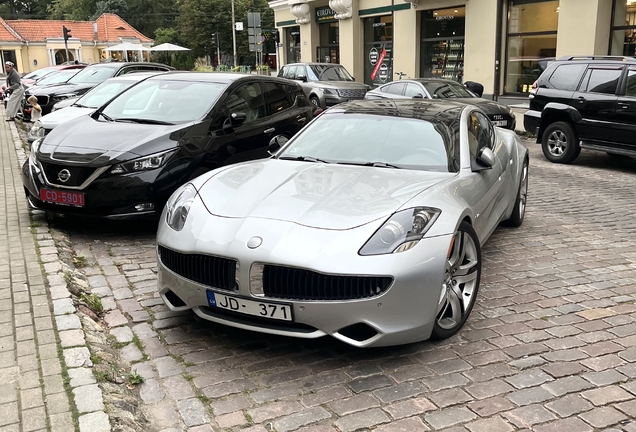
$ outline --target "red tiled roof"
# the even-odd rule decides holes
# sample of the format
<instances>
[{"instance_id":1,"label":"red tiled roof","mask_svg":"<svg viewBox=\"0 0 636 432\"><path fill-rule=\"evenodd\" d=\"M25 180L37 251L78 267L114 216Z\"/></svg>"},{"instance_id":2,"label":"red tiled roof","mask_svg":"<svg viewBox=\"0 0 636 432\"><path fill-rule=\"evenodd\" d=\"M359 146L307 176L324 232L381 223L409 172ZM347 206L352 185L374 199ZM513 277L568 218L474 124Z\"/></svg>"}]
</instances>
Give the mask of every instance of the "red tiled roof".
<instances>
[{"instance_id":1,"label":"red tiled roof","mask_svg":"<svg viewBox=\"0 0 636 432\"><path fill-rule=\"evenodd\" d=\"M0 40L3 41L17 41L21 42L22 40L15 32L11 27L9 27L7 23L1 18L0 19Z\"/></svg>"},{"instance_id":2,"label":"red tiled roof","mask_svg":"<svg viewBox=\"0 0 636 432\"><path fill-rule=\"evenodd\" d=\"M0 33L0 41L19 41L24 40L34 42L43 42L48 38L63 38L63 26L71 30L71 37L86 41L91 41L95 40L105 42L121 43L121 38L137 38L143 42L153 42L150 38L146 37L117 15L107 13L102 15L95 21L97 25L97 38L93 31L93 22L87 21L41 20L33 20L25 19L4 21L0 18Z\"/></svg>"}]
</instances>

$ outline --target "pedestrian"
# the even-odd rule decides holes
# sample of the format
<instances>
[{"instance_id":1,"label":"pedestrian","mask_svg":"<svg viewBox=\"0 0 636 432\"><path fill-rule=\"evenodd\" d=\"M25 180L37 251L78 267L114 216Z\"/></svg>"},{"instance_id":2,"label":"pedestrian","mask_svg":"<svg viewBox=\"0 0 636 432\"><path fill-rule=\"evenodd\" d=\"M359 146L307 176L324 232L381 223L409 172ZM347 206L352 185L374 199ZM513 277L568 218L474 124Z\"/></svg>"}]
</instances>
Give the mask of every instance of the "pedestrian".
<instances>
[{"instance_id":1,"label":"pedestrian","mask_svg":"<svg viewBox=\"0 0 636 432\"><path fill-rule=\"evenodd\" d=\"M37 98L35 95L31 95L27 100L27 101L31 107L31 122L35 122L41 118L42 114L42 109L40 105L38 103Z\"/></svg>"},{"instance_id":2,"label":"pedestrian","mask_svg":"<svg viewBox=\"0 0 636 432\"><path fill-rule=\"evenodd\" d=\"M15 121L15 117L22 103L24 95L24 88L21 83L21 77L15 69L14 63L7 61L5 64L5 68L7 73L6 84L7 90L11 92L9 97L7 100L6 112L8 117L5 121Z\"/></svg>"}]
</instances>

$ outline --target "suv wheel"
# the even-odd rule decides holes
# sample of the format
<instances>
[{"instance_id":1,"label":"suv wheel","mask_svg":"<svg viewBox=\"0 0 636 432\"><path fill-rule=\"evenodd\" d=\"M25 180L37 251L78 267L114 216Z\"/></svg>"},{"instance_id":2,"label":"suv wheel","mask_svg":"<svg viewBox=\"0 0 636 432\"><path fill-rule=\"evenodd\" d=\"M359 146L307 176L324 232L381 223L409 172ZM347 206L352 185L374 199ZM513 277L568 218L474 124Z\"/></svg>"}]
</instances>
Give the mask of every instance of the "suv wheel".
<instances>
[{"instance_id":1,"label":"suv wheel","mask_svg":"<svg viewBox=\"0 0 636 432\"><path fill-rule=\"evenodd\" d=\"M570 124L565 122L556 122L549 125L545 130L542 137L542 149L545 156L550 162L568 164L575 160L580 153L581 149L575 132Z\"/></svg>"}]
</instances>

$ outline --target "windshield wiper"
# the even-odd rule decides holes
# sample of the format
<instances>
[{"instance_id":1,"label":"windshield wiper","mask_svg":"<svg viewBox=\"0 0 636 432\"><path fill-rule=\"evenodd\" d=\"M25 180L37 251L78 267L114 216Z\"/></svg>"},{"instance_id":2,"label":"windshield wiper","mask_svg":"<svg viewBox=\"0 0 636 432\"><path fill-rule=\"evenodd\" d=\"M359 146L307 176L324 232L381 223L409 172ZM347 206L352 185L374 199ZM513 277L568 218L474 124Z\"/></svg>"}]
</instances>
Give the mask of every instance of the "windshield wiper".
<instances>
[{"instance_id":1,"label":"windshield wiper","mask_svg":"<svg viewBox=\"0 0 636 432\"><path fill-rule=\"evenodd\" d=\"M107 115L105 114L101 111L100 111L98 115L98 116L102 116L105 119L110 122L113 122L113 119Z\"/></svg>"},{"instance_id":2,"label":"windshield wiper","mask_svg":"<svg viewBox=\"0 0 636 432\"><path fill-rule=\"evenodd\" d=\"M144 124L166 125L173 125L174 123L167 122L163 121L150 119L134 118L118 118L114 121L119 122L128 122Z\"/></svg>"},{"instance_id":3,"label":"windshield wiper","mask_svg":"<svg viewBox=\"0 0 636 432\"><path fill-rule=\"evenodd\" d=\"M319 162L327 164L331 163L318 158L317 158L309 156L298 156L294 157L284 156L283 157L279 157L279 159L284 160L309 161L307 162Z\"/></svg>"},{"instance_id":4,"label":"windshield wiper","mask_svg":"<svg viewBox=\"0 0 636 432\"><path fill-rule=\"evenodd\" d=\"M82 108L93 108L95 107L90 107L80 104L75 103L73 104L72 105L72 106Z\"/></svg>"},{"instance_id":5,"label":"windshield wiper","mask_svg":"<svg viewBox=\"0 0 636 432\"><path fill-rule=\"evenodd\" d=\"M362 163L350 162L338 162L338 164L348 165L365 166L377 167L388 168L401 169L401 167L387 163L383 162L366 162Z\"/></svg>"}]
</instances>

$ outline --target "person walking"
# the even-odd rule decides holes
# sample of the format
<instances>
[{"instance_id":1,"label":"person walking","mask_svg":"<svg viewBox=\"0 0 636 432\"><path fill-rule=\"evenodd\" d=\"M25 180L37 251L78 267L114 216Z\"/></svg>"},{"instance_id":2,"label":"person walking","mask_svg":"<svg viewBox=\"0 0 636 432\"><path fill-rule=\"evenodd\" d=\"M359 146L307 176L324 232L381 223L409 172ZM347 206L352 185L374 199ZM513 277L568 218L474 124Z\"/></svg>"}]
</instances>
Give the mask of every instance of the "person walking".
<instances>
[{"instance_id":1,"label":"person walking","mask_svg":"<svg viewBox=\"0 0 636 432\"><path fill-rule=\"evenodd\" d=\"M22 85L20 76L16 70L14 63L7 61L5 64L5 68L7 73L6 82L7 91L11 93L7 100L6 111L8 117L5 121L14 121L17 113L23 101L25 89Z\"/></svg>"}]
</instances>

